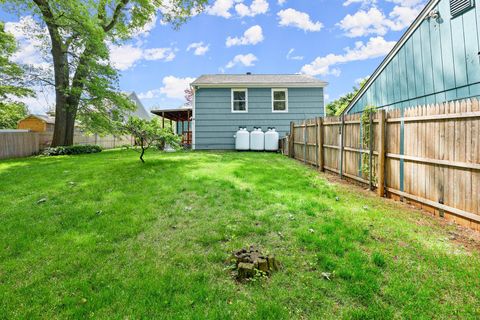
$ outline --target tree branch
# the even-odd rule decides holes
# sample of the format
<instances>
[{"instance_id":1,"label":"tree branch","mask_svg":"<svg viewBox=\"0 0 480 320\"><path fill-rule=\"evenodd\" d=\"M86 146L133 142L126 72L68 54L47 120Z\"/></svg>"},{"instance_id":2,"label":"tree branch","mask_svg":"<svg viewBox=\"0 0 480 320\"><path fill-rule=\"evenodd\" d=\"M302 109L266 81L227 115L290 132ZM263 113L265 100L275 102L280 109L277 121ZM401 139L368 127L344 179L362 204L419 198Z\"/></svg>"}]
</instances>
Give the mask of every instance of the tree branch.
<instances>
[{"instance_id":1,"label":"tree branch","mask_svg":"<svg viewBox=\"0 0 480 320\"><path fill-rule=\"evenodd\" d=\"M106 25L104 25L102 26L104 30L106 33L110 31L115 25L121 13L121 12L124 8L129 2L131 0L121 0L119 4L116 7L113 14L111 21ZM104 15L104 13L101 14Z\"/></svg>"}]
</instances>

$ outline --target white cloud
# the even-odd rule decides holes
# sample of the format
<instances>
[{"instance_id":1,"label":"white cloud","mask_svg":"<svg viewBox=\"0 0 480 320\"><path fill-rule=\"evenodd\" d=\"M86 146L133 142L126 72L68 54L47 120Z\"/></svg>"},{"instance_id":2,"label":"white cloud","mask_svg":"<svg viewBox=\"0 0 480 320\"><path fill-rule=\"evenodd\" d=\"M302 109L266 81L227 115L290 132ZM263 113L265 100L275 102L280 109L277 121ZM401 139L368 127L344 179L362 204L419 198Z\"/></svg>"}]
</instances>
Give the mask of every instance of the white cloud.
<instances>
[{"instance_id":1,"label":"white cloud","mask_svg":"<svg viewBox=\"0 0 480 320\"><path fill-rule=\"evenodd\" d=\"M287 54L286 58L288 59L286 60L303 60L304 57L302 56L294 56L293 54L295 50L294 48L291 48Z\"/></svg>"},{"instance_id":2,"label":"white cloud","mask_svg":"<svg viewBox=\"0 0 480 320\"><path fill-rule=\"evenodd\" d=\"M233 16L230 12L234 4L234 0L216 0L212 6L207 6L205 10L206 13L210 15L219 16L226 18L229 18Z\"/></svg>"},{"instance_id":3,"label":"white cloud","mask_svg":"<svg viewBox=\"0 0 480 320\"><path fill-rule=\"evenodd\" d=\"M163 78L162 82L163 86L157 89L147 91L138 95L140 99L150 99L157 98L163 95L168 98L182 100L184 100L185 91L196 78L189 77L181 78L171 75Z\"/></svg>"},{"instance_id":4,"label":"white cloud","mask_svg":"<svg viewBox=\"0 0 480 320\"><path fill-rule=\"evenodd\" d=\"M277 4L281 6L283 6L285 4L286 0L277 0Z\"/></svg>"},{"instance_id":5,"label":"white cloud","mask_svg":"<svg viewBox=\"0 0 480 320\"><path fill-rule=\"evenodd\" d=\"M142 60L153 61L162 60L160 61L168 62L172 61L175 57L175 49L171 48L157 48L143 49L139 47L129 44L124 45L119 45L121 46L113 45L109 45L110 53L110 59L112 66L121 71L127 70L135 66L136 63Z\"/></svg>"},{"instance_id":6,"label":"white cloud","mask_svg":"<svg viewBox=\"0 0 480 320\"><path fill-rule=\"evenodd\" d=\"M352 4L358 3L362 5L362 7L375 4L378 1L374 0L348 0L343 3L343 6L348 6Z\"/></svg>"},{"instance_id":7,"label":"white cloud","mask_svg":"<svg viewBox=\"0 0 480 320\"><path fill-rule=\"evenodd\" d=\"M233 37L233 38L229 36L226 40L226 46L228 47L242 45L254 45L259 43L263 41L264 39L262 28L258 25L256 25L251 27L245 31L242 37Z\"/></svg>"},{"instance_id":8,"label":"white cloud","mask_svg":"<svg viewBox=\"0 0 480 320\"><path fill-rule=\"evenodd\" d=\"M235 5L235 9L237 13L240 17L249 16L249 17L253 17L260 14L264 14L268 11L269 7L269 3L265 0L253 0L250 6L248 6L243 3L239 3Z\"/></svg>"},{"instance_id":9,"label":"white cloud","mask_svg":"<svg viewBox=\"0 0 480 320\"><path fill-rule=\"evenodd\" d=\"M247 67L254 66L254 62L258 60L256 56L250 53L245 55L239 54L241 55L236 55L231 61L227 63L226 67L227 69L232 68L237 65L242 65Z\"/></svg>"},{"instance_id":10,"label":"white cloud","mask_svg":"<svg viewBox=\"0 0 480 320\"><path fill-rule=\"evenodd\" d=\"M112 64L116 69L121 70L126 70L134 66L136 62L142 59L143 53L142 49L129 44L130 45L120 45L122 46L112 45L110 47L110 59Z\"/></svg>"},{"instance_id":11,"label":"white cloud","mask_svg":"<svg viewBox=\"0 0 480 320\"><path fill-rule=\"evenodd\" d=\"M154 48L150 49L145 49L143 52L143 58L146 60L151 61L162 60L166 62L172 61L175 57L174 49L170 48Z\"/></svg>"},{"instance_id":12,"label":"white cloud","mask_svg":"<svg viewBox=\"0 0 480 320\"><path fill-rule=\"evenodd\" d=\"M349 14L342 19L337 25L344 31L346 36L351 37L357 37L369 35L369 34L384 35L388 32L388 25L387 20L383 13L378 9L374 7L367 11L361 10L352 15Z\"/></svg>"},{"instance_id":13,"label":"white cloud","mask_svg":"<svg viewBox=\"0 0 480 320\"><path fill-rule=\"evenodd\" d=\"M207 54L205 53L209 51L209 45L206 45L202 42L198 42L196 43L192 43L187 47L187 51L193 50L194 54L194 55L201 56Z\"/></svg>"},{"instance_id":14,"label":"white cloud","mask_svg":"<svg viewBox=\"0 0 480 320\"><path fill-rule=\"evenodd\" d=\"M36 68L49 69L52 67L50 56L45 57L40 51L46 48L47 44L44 42L49 39L48 37L48 32L46 28L42 28L31 16L22 16L18 22L5 22L5 31L12 34L18 42L18 49L12 57L12 61L22 64L30 65Z\"/></svg>"},{"instance_id":15,"label":"white cloud","mask_svg":"<svg viewBox=\"0 0 480 320\"><path fill-rule=\"evenodd\" d=\"M392 30L396 31L400 31L409 26L418 15L423 7L421 6L410 7L406 6L395 6L391 13L390 11L389 16L391 20L389 22L389 26Z\"/></svg>"},{"instance_id":16,"label":"white cloud","mask_svg":"<svg viewBox=\"0 0 480 320\"><path fill-rule=\"evenodd\" d=\"M301 29L305 31L310 31L314 32L319 31L323 28L323 24L319 21L313 22L308 14L303 12L298 11L291 8L287 8L289 9L282 10L277 13L277 15L279 18L279 26L290 26L295 27Z\"/></svg>"},{"instance_id":17,"label":"white cloud","mask_svg":"<svg viewBox=\"0 0 480 320\"><path fill-rule=\"evenodd\" d=\"M357 41L354 48L345 48L345 54L331 54L322 57L318 57L309 64L303 66L300 72L311 75L334 75L338 76L340 74L340 70L332 67L354 61L360 61L383 56L387 54L392 49L396 42L394 41L387 41L382 37L372 37L366 44L360 41Z\"/></svg>"},{"instance_id":18,"label":"white cloud","mask_svg":"<svg viewBox=\"0 0 480 320\"><path fill-rule=\"evenodd\" d=\"M387 18L381 10L376 7L372 7L368 11L364 10L358 10L354 15L349 14L342 19L337 25L344 31L346 36L351 37L360 37L370 35L385 35L389 30L400 31L409 26L421 10L422 6L416 6L412 7L406 6L395 6ZM418 2L415 0L408 3L413 4Z\"/></svg>"}]
</instances>

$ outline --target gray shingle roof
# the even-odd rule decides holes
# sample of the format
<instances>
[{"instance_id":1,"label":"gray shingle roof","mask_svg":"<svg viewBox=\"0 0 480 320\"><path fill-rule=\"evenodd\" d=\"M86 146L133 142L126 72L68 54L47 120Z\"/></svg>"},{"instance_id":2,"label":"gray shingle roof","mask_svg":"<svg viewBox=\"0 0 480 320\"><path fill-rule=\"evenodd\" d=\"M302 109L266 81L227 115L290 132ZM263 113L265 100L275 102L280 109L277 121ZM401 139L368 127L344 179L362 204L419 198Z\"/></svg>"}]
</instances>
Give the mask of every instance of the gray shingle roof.
<instances>
[{"instance_id":1,"label":"gray shingle roof","mask_svg":"<svg viewBox=\"0 0 480 320\"><path fill-rule=\"evenodd\" d=\"M35 114L30 115L44 121L49 124L55 124L55 117L49 116L47 115Z\"/></svg>"},{"instance_id":2,"label":"gray shingle roof","mask_svg":"<svg viewBox=\"0 0 480 320\"><path fill-rule=\"evenodd\" d=\"M211 75L202 75L191 84L195 86L221 86L244 85L273 86L271 85L285 86L287 85L315 87L325 87L328 83L311 76L300 74L213 74Z\"/></svg>"}]
</instances>

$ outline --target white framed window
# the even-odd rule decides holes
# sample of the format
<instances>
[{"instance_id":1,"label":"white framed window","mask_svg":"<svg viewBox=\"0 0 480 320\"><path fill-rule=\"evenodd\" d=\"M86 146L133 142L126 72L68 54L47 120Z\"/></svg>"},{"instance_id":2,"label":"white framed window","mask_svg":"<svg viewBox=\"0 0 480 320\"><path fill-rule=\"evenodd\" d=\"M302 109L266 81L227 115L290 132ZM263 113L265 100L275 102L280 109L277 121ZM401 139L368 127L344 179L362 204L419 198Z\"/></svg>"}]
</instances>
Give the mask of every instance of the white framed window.
<instances>
[{"instance_id":1,"label":"white framed window","mask_svg":"<svg viewBox=\"0 0 480 320\"><path fill-rule=\"evenodd\" d=\"M288 90L286 89L272 89L272 112L288 112Z\"/></svg>"},{"instance_id":2,"label":"white framed window","mask_svg":"<svg viewBox=\"0 0 480 320\"><path fill-rule=\"evenodd\" d=\"M248 90L246 89L232 89L231 92L231 111L234 113L244 113L248 112Z\"/></svg>"}]
</instances>

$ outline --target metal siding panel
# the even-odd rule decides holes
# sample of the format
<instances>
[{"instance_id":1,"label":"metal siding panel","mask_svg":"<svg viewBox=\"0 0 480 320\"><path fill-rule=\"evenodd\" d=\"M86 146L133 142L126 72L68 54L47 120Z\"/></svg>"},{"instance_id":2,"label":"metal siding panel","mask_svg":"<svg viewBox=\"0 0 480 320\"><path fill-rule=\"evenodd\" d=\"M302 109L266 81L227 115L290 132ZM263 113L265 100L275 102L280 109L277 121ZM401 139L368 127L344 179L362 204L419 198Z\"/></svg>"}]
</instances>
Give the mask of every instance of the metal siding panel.
<instances>
[{"instance_id":1,"label":"metal siding panel","mask_svg":"<svg viewBox=\"0 0 480 320\"><path fill-rule=\"evenodd\" d=\"M399 73L400 91L400 97L399 101L402 101L408 99L408 87L407 83L406 62L405 58L406 54L406 50L404 46L399 52L398 55L398 69Z\"/></svg>"},{"instance_id":2,"label":"metal siding panel","mask_svg":"<svg viewBox=\"0 0 480 320\"><path fill-rule=\"evenodd\" d=\"M421 30L422 60L423 72L423 92L419 95L430 95L434 93L434 82L433 73L431 43L429 23L427 20L422 23Z\"/></svg>"},{"instance_id":3,"label":"metal siding panel","mask_svg":"<svg viewBox=\"0 0 480 320\"><path fill-rule=\"evenodd\" d=\"M388 95L387 93L388 99L388 104L392 104L393 103L395 99L394 94L395 83L393 71L393 64L391 63L389 63L388 74Z\"/></svg>"},{"instance_id":4,"label":"metal siding panel","mask_svg":"<svg viewBox=\"0 0 480 320\"><path fill-rule=\"evenodd\" d=\"M452 38L450 22L450 10L448 0L444 0L439 3L438 9L440 13L441 21L440 26L440 30L441 48L443 60L444 81L445 89L447 90L455 87L455 70L453 66L453 59Z\"/></svg>"},{"instance_id":5,"label":"metal siding panel","mask_svg":"<svg viewBox=\"0 0 480 320\"><path fill-rule=\"evenodd\" d=\"M422 41L423 39L423 34L422 29L425 21L420 28L413 34L411 40L413 44L413 50L414 64L413 64L415 71L414 76L415 74L415 86L416 96L420 96L425 94L425 85L424 76L425 72L424 65L424 55L425 55Z\"/></svg>"},{"instance_id":6,"label":"metal siding panel","mask_svg":"<svg viewBox=\"0 0 480 320\"><path fill-rule=\"evenodd\" d=\"M380 77L381 82L380 83L380 90L381 95L380 97L380 101L379 105L382 106L386 104L387 102L386 92L387 90L386 77L386 73L384 72L383 71Z\"/></svg>"},{"instance_id":7,"label":"metal siding panel","mask_svg":"<svg viewBox=\"0 0 480 320\"><path fill-rule=\"evenodd\" d=\"M393 89L394 97L393 101L395 102L400 100L401 94L401 86L399 69L398 62L398 60L399 62L398 55L393 58L392 63L392 75L395 84Z\"/></svg>"},{"instance_id":8,"label":"metal siding panel","mask_svg":"<svg viewBox=\"0 0 480 320\"><path fill-rule=\"evenodd\" d=\"M472 30L478 30L475 28L477 24L476 12L475 10L468 10L463 16L463 28L465 39L466 63L468 83L472 84L480 81L480 69L479 60L480 58L478 54L480 50L478 40L478 35L476 32L472 32Z\"/></svg>"},{"instance_id":9,"label":"metal siding panel","mask_svg":"<svg viewBox=\"0 0 480 320\"><path fill-rule=\"evenodd\" d=\"M440 26L437 20L431 19L430 18L429 23L430 44L431 50L430 50L432 57L432 69L434 88L435 92L443 91L445 87L444 84L442 54L440 39Z\"/></svg>"},{"instance_id":10,"label":"metal siding panel","mask_svg":"<svg viewBox=\"0 0 480 320\"><path fill-rule=\"evenodd\" d=\"M407 95L408 99L412 99L416 97L417 97L415 85L415 73L418 71L414 68L411 67L414 66L414 62L415 60L413 54L413 42L411 37L407 42L406 45L405 66L407 73L407 87L408 93Z\"/></svg>"},{"instance_id":11,"label":"metal siding panel","mask_svg":"<svg viewBox=\"0 0 480 320\"><path fill-rule=\"evenodd\" d=\"M453 58L455 73L455 81L456 87L464 86L468 84L466 65L465 46L465 41L463 29L463 16L459 16L451 20L452 34Z\"/></svg>"}]
</instances>

